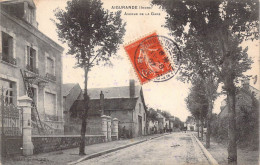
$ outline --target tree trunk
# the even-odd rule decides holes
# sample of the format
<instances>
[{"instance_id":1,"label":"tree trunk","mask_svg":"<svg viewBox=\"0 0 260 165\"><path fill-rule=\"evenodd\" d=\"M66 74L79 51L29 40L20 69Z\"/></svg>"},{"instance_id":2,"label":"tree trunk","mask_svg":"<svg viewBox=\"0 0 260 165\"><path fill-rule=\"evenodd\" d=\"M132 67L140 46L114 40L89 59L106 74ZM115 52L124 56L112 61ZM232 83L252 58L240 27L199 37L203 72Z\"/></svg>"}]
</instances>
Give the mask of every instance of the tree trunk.
<instances>
[{"instance_id":1,"label":"tree trunk","mask_svg":"<svg viewBox=\"0 0 260 165\"><path fill-rule=\"evenodd\" d=\"M207 121L207 125L206 140L206 148L210 148L210 143L211 129L211 125L212 111L213 106L212 105L212 101L210 97L209 96L208 106L208 110Z\"/></svg>"},{"instance_id":2,"label":"tree trunk","mask_svg":"<svg viewBox=\"0 0 260 165\"><path fill-rule=\"evenodd\" d=\"M201 124L201 137L202 141L203 139L204 129L203 131L204 127L204 122L202 118L201 119L202 123Z\"/></svg>"},{"instance_id":3,"label":"tree trunk","mask_svg":"<svg viewBox=\"0 0 260 165\"><path fill-rule=\"evenodd\" d=\"M229 120L228 131L228 163L231 164L237 164L237 149L236 138L237 140L236 133L236 119L235 102L235 87L231 87L231 90L227 90L227 97L228 115Z\"/></svg>"},{"instance_id":4,"label":"tree trunk","mask_svg":"<svg viewBox=\"0 0 260 165\"><path fill-rule=\"evenodd\" d=\"M84 95L84 103L85 107L84 112L82 116L81 134L81 139L79 149L79 155L86 155L85 152L85 141L86 127L87 123L86 121L88 113L88 105L89 99L87 91L88 77L88 71L89 71L87 67L85 67L84 70L85 74Z\"/></svg>"},{"instance_id":5,"label":"tree trunk","mask_svg":"<svg viewBox=\"0 0 260 165\"><path fill-rule=\"evenodd\" d=\"M197 123L197 127L198 139L200 137L199 134L200 128L199 130L200 126L200 120L198 118Z\"/></svg>"},{"instance_id":6,"label":"tree trunk","mask_svg":"<svg viewBox=\"0 0 260 165\"><path fill-rule=\"evenodd\" d=\"M202 112L200 117L201 125L201 140L203 140L203 134L204 122L202 116Z\"/></svg>"}]
</instances>

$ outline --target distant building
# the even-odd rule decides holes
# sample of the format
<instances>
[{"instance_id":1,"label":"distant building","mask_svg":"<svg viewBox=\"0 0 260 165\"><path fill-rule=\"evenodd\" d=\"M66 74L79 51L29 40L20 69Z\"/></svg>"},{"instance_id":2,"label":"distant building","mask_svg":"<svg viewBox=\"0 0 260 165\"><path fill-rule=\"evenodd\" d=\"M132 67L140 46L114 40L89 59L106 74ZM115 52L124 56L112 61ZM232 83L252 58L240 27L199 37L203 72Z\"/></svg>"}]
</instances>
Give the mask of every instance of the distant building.
<instances>
[{"instance_id":1,"label":"distant building","mask_svg":"<svg viewBox=\"0 0 260 165\"><path fill-rule=\"evenodd\" d=\"M166 118L160 113L163 113L159 110L157 110L157 114L158 124L158 129L160 133L164 132L164 130L166 122Z\"/></svg>"},{"instance_id":2,"label":"distant building","mask_svg":"<svg viewBox=\"0 0 260 165\"><path fill-rule=\"evenodd\" d=\"M64 127L64 131L67 132L70 127L71 126L67 124L71 122L69 121L70 117L70 109L76 100L79 100L82 95L82 90L79 84L67 83L69 84L63 84L62 90L63 100L63 104L64 122L65 122Z\"/></svg>"},{"instance_id":3,"label":"distant building","mask_svg":"<svg viewBox=\"0 0 260 165\"><path fill-rule=\"evenodd\" d=\"M153 134L158 133L159 128L158 121L156 120L152 121L151 119L148 123L148 130L147 134Z\"/></svg>"},{"instance_id":4,"label":"distant building","mask_svg":"<svg viewBox=\"0 0 260 165\"><path fill-rule=\"evenodd\" d=\"M186 121L187 130L190 131L196 131L197 130L196 121L194 117L190 116L189 115Z\"/></svg>"},{"instance_id":5,"label":"distant building","mask_svg":"<svg viewBox=\"0 0 260 165\"><path fill-rule=\"evenodd\" d=\"M0 18L1 22L0 29L1 30L0 35L1 42L0 51L0 86L4 88L5 104L12 104L17 105L17 99L21 96L25 95L31 91L30 95L33 99L37 108L32 110L33 115L32 119L33 133L37 133L36 128L38 119L38 126L40 120L44 128L48 129L48 132L63 134L63 119L62 96L62 63L61 56L64 49L51 39L38 30L38 24L36 21L36 7L33 0L14 0L12 1L6 1L0 2L1 10L1 14ZM30 86L24 82L30 82ZM38 111L39 115L37 115L36 110ZM21 75L21 70L24 76Z\"/></svg>"},{"instance_id":6,"label":"distant building","mask_svg":"<svg viewBox=\"0 0 260 165\"><path fill-rule=\"evenodd\" d=\"M240 89L236 95L236 113L239 113L242 109L250 111L252 107L253 96L254 97L258 100L260 99L260 94L259 90L250 85L248 80L244 80L243 83L242 88L240 88ZM219 118L221 119L227 117L228 117L228 108L226 103L226 99L224 99L221 103L221 111L218 115Z\"/></svg>"},{"instance_id":7,"label":"distant building","mask_svg":"<svg viewBox=\"0 0 260 165\"><path fill-rule=\"evenodd\" d=\"M111 116L111 118L117 118L119 121L119 134L123 132L129 137L134 137L144 135L146 134L146 108L144 100L143 93L141 86L135 86L134 80L130 80L129 86L118 87L106 88L96 88L88 89L88 93L90 98L88 115L87 134L96 134L100 133L100 128L101 127L97 126L101 119L100 117L103 115ZM81 124L77 117L81 112L84 108L83 96L81 99L74 102L74 103L70 109L70 123L65 125L74 125L74 134L77 132L76 129ZM67 132L68 135L72 132Z\"/></svg>"}]
</instances>

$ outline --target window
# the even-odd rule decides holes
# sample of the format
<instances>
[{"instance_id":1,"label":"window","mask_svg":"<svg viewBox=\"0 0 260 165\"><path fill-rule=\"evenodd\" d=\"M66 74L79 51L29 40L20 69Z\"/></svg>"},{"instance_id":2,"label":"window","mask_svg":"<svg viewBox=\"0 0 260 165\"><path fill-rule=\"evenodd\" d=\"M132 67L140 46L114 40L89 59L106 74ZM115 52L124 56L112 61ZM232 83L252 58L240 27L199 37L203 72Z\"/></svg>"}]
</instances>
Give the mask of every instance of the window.
<instances>
[{"instance_id":1,"label":"window","mask_svg":"<svg viewBox=\"0 0 260 165\"><path fill-rule=\"evenodd\" d=\"M35 15L35 11L33 7L32 6L28 6L28 14L27 21L32 24L34 23Z\"/></svg>"},{"instance_id":2,"label":"window","mask_svg":"<svg viewBox=\"0 0 260 165\"><path fill-rule=\"evenodd\" d=\"M55 58L50 56L48 56L50 55L46 53L45 56L46 57L45 60L46 78L53 81L56 81L55 70Z\"/></svg>"},{"instance_id":3,"label":"window","mask_svg":"<svg viewBox=\"0 0 260 165\"><path fill-rule=\"evenodd\" d=\"M51 121L49 120L54 121L58 120L57 119L56 112L56 95L48 92L45 92L45 105L44 103L45 107L45 119Z\"/></svg>"},{"instance_id":4,"label":"window","mask_svg":"<svg viewBox=\"0 0 260 165\"><path fill-rule=\"evenodd\" d=\"M146 118L145 114L145 112L143 116L144 116L144 122L145 120L145 116Z\"/></svg>"},{"instance_id":5,"label":"window","mask_svg":"<svg viewBox=\"0 0 260 165\"><path fill-rule=\"evenodd\" d=\"M54 60L52 58L48 57L47 58L47 73L54 75L55 75L54 70Z\"/></svg>"},{"instance_id":6,"label":"window","mask_svg":"<svg viewBox=\"0 0 260 165\"><path fill-rule=\"evenodd\" d=\"M141 113L141 103L139 103L139 113Z\"/></svg>"},{"instance_id":7,"label":"window","mask_svg":"<svg viewBox=\"0 0 260 165\"><path fill-rule=\"evenodd\" d=\"M27 66L26 66L29 71L33 72L38 74L38 69L36 67L36 50L32 48L29 46L27 46Z\"/></svg>"},{"instance_id":8,"label":"window","mask_svg":"<svg viewBox=\"0 0 260 165\"><path fill-rule=\"evenodd\" d=\"M13 57L13 37L12 37L6 33L2 32L2 59L4 61L10 63L14 65L16 65L16 61Z\"/></svg>"},{"instance_id":9,"label":"window","mask_svg":"<svg viewBox=\"0 0 260 165\"><path fill-rule=\"evenodd\" d=\"M15 83L10 81L6 81L1 79L0 80L1 87L0 88L3 88L4 94L3 92L4 96L4 104L7 105L14 104L15 96Z\"/></svg>"}]
</instances>

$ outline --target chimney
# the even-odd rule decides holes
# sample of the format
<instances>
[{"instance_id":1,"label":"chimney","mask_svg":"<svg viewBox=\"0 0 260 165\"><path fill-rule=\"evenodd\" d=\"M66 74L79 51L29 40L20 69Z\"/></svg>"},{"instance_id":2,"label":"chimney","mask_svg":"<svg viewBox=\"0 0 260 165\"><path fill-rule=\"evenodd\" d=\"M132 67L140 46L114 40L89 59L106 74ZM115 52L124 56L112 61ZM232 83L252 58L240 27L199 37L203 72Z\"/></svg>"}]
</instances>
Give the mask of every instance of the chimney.
<instances>
[{"instance_id":1,"label":"chimney","mask_svg":"<svg viewBox=\"0 0 260 165\"><path fill-rule=\"evenodd\" d=\"M100 104L101 112L101 116L104 115L104 95L102 91L101 90L100 97Z\"/></svg>"},{"instance_id":2,"label":"chimney","mask_svg":"<svg viewBox=\"0 0 260 165\"><path fill-rule=\"evenodd\" d=\"M136 97L135 96L135 80L134 79L130 79L129 84L130 98Z\"/></svg>"}]
</instances>

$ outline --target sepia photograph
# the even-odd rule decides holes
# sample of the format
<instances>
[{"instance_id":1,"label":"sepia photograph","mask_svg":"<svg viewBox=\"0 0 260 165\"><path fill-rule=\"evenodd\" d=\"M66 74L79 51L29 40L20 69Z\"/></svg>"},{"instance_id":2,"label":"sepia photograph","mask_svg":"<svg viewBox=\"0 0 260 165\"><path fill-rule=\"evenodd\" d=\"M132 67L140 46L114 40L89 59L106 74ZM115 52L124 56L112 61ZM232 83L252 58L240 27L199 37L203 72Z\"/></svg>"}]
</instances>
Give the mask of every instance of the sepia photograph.
<instances>
[{"instance_id":1,"label":"sepia photograph","mask_svg":"<svg viewBox=\"0 0 260 165\"><path fill-rule=\"evenodd\" d=\"M0 150L0 165L132 165L136 164L145 165L259 165L259 115L260 91L259 6L260 0L90 0L0 0Z\"/></svg>"}]
</instances>

